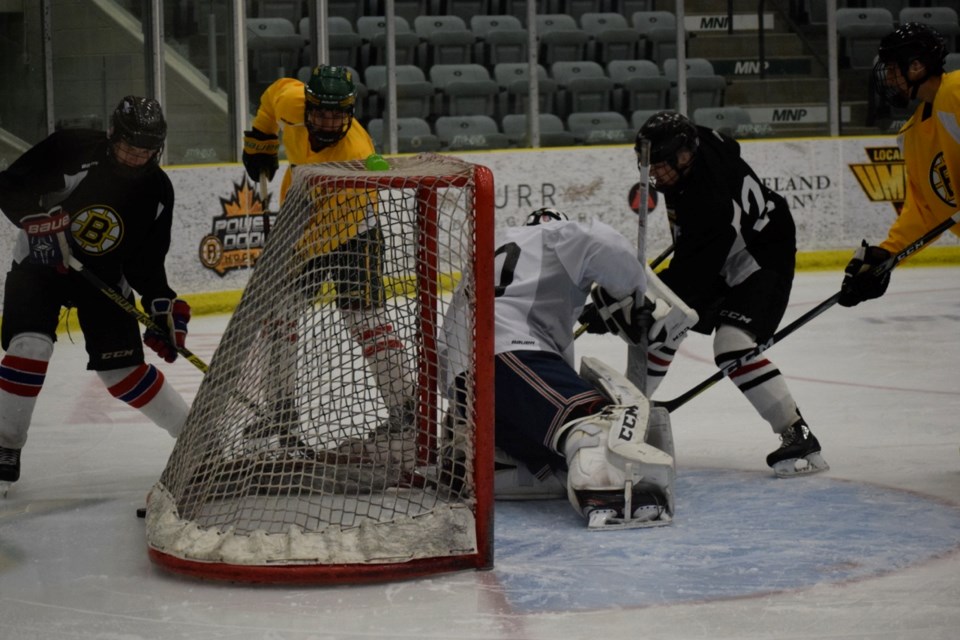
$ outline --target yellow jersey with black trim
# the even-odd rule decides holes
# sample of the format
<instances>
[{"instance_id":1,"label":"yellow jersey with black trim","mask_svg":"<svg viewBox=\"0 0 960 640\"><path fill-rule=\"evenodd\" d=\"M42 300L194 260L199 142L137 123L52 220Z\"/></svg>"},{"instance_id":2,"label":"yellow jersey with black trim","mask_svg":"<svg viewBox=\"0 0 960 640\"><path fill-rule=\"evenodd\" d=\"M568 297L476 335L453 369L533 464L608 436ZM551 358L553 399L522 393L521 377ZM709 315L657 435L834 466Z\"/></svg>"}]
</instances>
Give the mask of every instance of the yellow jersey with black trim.
<instances>
[{"instance_id":1,"label":"yellow jersey with black trim","mask_svg":"<svg viewBox=\"0 0 960 640\"><path fill-rule=\"evenodd\" d=\"M898 133L898 140L906 171L906 186L904 202L898 217L889 230L888 237L878 246L893 253L899 252L938 224L945 220L958 210L957 185L956 180L960 180L960 70L941 75L941 84L932 103L922 103ZM960 230L956 226L951 231L960 237Z\"/></svg>"},{"instance_id":2,"label":"yellow jersey with black trim","mask_svg":"<svg viewBox=\"0 0 960 640\"><path fill-rule=\"evenodd\" d=\"M362 160L375 152L374 144L368 133L356 119L352 121L346 136L335 144L316 152L311 150L305 123L305 88L301 81L291 78L281 78L268 87L261 96L260 106L251 126L263 132L280 136L290 165L282 181L280 199L283 205L292 180L292 173L297 165ZM311 254L318 255L327 253L358 233L365 221L375 213L376 193L359 190L343 190L333 194L324 194L314 188L308 195L315 216L305 231L300 247L306 246Z\"/></svg>"}]
</instances>

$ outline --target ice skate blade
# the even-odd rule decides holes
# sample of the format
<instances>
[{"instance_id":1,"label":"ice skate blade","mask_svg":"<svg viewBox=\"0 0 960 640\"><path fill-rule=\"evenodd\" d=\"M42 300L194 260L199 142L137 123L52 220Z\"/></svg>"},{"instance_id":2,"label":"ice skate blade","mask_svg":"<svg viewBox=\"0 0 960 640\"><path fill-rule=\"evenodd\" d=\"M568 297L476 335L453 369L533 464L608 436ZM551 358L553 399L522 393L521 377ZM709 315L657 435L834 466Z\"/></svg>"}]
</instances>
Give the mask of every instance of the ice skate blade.
<instances>
[{"instance_id":1,"label":"ice skate blade","mask_svg":"<svg viewBox=\"0 0 960 640\"><path fill-rule=\"evenodd\" d=\"M645 511L637 510L633 519L625 520L618 516L616 510L606 509L593 510L588 516L588 531L617 530L666 526L672 523L672 518L665 512L661 513L661 509L656 507L656 514ZM652 519L653 515L659 514L659 518Z\"/></svg>"},{"instance_id":2,"label":"ice skate blade","mask_svg":"<svg viewBox=\"0 0 960 640\"><path fill-rule=\"evenodd\" d=\"M805 457L801 458L786 459L774 464L773 469L777 478L788 478L803 475L808 475L824 471L829 470L829 466L823 458L820 452L814 452Z\"/></svg>"},{"instance_id":3,"label":"ice skate blade","mask_svg":"<svg viewBox=\"0 0 960 640\"><path fill-rule=\"evenodd\" d=\"M6 498L11 487L13 483L6 481L0 481L0 497Z\"/></svg>"}]
</instances>

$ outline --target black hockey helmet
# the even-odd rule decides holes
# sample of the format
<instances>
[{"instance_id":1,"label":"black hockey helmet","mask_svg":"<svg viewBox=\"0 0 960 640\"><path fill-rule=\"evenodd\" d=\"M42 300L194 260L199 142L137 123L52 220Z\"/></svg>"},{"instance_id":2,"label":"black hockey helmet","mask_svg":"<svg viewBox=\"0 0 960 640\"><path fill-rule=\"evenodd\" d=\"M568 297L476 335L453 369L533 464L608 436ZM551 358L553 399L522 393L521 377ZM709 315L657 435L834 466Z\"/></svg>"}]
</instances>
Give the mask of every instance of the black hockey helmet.
<instances>
[{"instance_id":1,"label":"black hockey helmet","mask_svg":"<svg viewBox=\"0 0 960 640\"><path fill-rule=\"evenodd\" d=\"M687 149L695 153L699 145L699 139L697 130L694 124L682 114L672 111L661 111L652 115L641 127L637 134L635 146L635 150L639 155L641 148L641 142L645 139L650 140L650 164L655 164L660 162L675 163L677 154L681 149Z\"/></svg>"},{"instance_id":2,"label":"black hockey helmet","mask_svg":"<svg viewBox=\"0 0 960 640\"><path fill-rule=\"evenodd\" d=\"M543 207L532 212L528 215L525 222L526 226L535 226L543 223L555 221L562 221L569 220L568 216L563 212L555 208L549 207Z\"/></svg>"},{"instance_id":3,"label":"black hockey helmet","mask_svg":"<svg viewBox=\"0 0 960 640\"><path fill-rule=\"evenodd\" d=\"M112 142L122 140L135 147L154 150L159 153L165 142L167 127L160 104L155 99L130 95L123 98L114 111L111 120L111 129L110 138Z\"/></svg>"},{"instance_id":4,"label":"black hockey helmet","mask_svg":"<svg viewBox=\"0 0 960 640\"><path fill-rule=\"evenodd\" d=\"M947 50L939 33L927 25L919 23L905 23L882 39L878 49L878 60L874 68L872 79L873 88L884 102L896 107L906 107L910 99L916 99L918 87L931 77L943 75ZM892 64L896 64L907 83L909 96L904 95L899 87L889 85L887 81L887 69ZM924 65L926 72L925 76L911 82L908 74L910 66L915 59Z\"/></svg>"},{"instance_id":5,"label":"black hockey helmet","mask_svg":"<svg viewBox=\"0 0 960 640\"><path fill-rule=\"evenodd\" d=\"M112 115L110 129L108 134L109 144L108 156L117 171L125 175L134 175L158 165L166 137L167 126L160 103L152 98L129 95L122 98ZM153 153L149 161L139 166L131 166L117 159L117 144L121 141L135 148L151 150Z\"/></svg>"},{"instance_id":6,"label":"black hockey helmet","mask_svg":"<svg viewBox=\"0 0 960 640\"><path fill-rule=\"evenodd\" d=\"M637 132L635 147L639 168L640 162L641 143L645 140L650 141L650 165L666 163L682 176L684 172L678 164L678 155L681 151L686 150L695 155L699 146L699 136L696 126L686 117L676 111L661 111L650 116ZM662 184L658 190L663 190ZM655 189L659 186L654 184Z\"/></svg>"},{"instance_id":7,"label":"black hockey helmet","mask_svg":"<svg viewBox=\"0 0 960 640\"><path fill-rule=\"evenodd\" d=\"M346 135L351 125L355 110L357 91L352 72L348 68L340 66L321 65L314 68L309 79L305 85L305 124L308 130L311 148L317 151L336 143ZM320 121L327 118L320 118L320 112L332 112L339 114L340 118L334 118L330 126L319 126Z\"/></svg>"}]
</instances>

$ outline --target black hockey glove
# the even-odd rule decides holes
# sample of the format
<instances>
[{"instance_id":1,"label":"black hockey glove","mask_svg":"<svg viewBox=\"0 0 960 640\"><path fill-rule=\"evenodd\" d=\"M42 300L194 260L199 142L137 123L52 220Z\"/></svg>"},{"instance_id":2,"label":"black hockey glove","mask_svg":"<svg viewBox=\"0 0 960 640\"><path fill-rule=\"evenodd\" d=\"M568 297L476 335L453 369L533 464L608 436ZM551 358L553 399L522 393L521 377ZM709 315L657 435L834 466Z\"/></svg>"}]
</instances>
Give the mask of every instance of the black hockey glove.
<instances>
[{"instance_id":1,"label":"black hockey glove","mask_svg":"<svg viewBox=\"0 0 960 640\"><path fill-rule=\"evenodd\" d=\"M596 334L604 334L609 332L609 328L601 317L596 305L592 303L588 303L584 308L578 318L578 323L585 327L586 332Z\"/></svg>"},{"instance_id":2,"label":"black hockey glove","mask_svg":"<svg viewBox=\"0 0 960 640\"><path fill-rule=\"evenodd\" d=\"M157 298L147 305L147 310L156 325L161 329L162 333L152 329L146 329L143 338L144 343L152 349L164 360L171 363L176 360L179 348L184 348L187 331L187 325L190 319L191 311L189 304L181 299Z\"/></svg>"},{"instance_id":3,"label":"black hockey glove","mask_svg":"<svg viewBox=\"0 0 960 640\"><path fill-rule=\"evenodd\" d=\"M279 140L277 135L264 133L252 127L252 129L244 132L244 143L242 157L243 164L250 178L255 182L259 181L261 174L265 174L268 180L272 180L279 167L278 153L279 149Z\"/></svg>"},{"instance_id":4,"label":"black hockey glove","mask_svg":"<svg viewBox=\"0 0 960 640\"><path fill-rule=\"evenodd\" d=\"M871 246L864 240L846 267L838 302L841 306L852 307L864 301L880 297L886 292L890 279L890 269L878 275L873 272L873 268L890 258L891 254L882 248Z\"/></svg>"},{"instance_id":5,"label":"black hockey glove","mask_svg":"<svg viewBox=\"0 0 960 640\"><path fill-rule=\"evenodd\" d=\"M619 336L630 345L640 345L645 335L652 323L652 315L653 305L648 305L645 297L640 305L635 305L633 295L618 299L601 287L597 286L591 292L594 308L600 323L604 324L609 332Z\"/></svg>"},{"instance_id":6,"label":"black hockey glove","mask_svg":"<svg viewBox=\"0 0 960 640\"><path fill-rule=\"evenodd\" d=\"M27 234L30 253L27 260L33 263L53 267L60 273L66 273L69 269L70 247L68 237L70 233L71 220L69 214L57 206L45 213L34 214L21 218L21 226Z\"/></svg>"}]
</instances>

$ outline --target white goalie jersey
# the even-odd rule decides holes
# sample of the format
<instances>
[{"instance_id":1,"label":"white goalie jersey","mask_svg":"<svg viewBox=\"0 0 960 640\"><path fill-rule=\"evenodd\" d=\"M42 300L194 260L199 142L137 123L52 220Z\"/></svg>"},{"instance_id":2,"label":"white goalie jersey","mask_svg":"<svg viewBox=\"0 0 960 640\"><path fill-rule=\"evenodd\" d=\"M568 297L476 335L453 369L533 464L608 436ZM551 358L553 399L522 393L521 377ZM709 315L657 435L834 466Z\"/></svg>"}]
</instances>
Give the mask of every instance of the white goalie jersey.
<instances>
[{"instance_id":1,"label":"white goalie jersey","mask_svg":"<svg viewBox=\"0 0 960 640\"><path fill-rule=\"evenodd\" d=\"M570 221L554 221L532 226L510 227L497 232L495 246L495 353L522 350L549 351L560 355L574 368L574 327L594 283L598 284L615 296L642 295L646 287L645 270L636 257L636 247L610 226L598 221L587 224ZM465 312L457 292L448 311L442 339L447 346L459 345L470 337L461 335L457 329L468 325L455 319ZM466 369L466 363L449 361L445 363L445 382L450 385L456 375ZM471 353L468 349L450 348L448 354Z\"/></svg>"}]
</instances>

